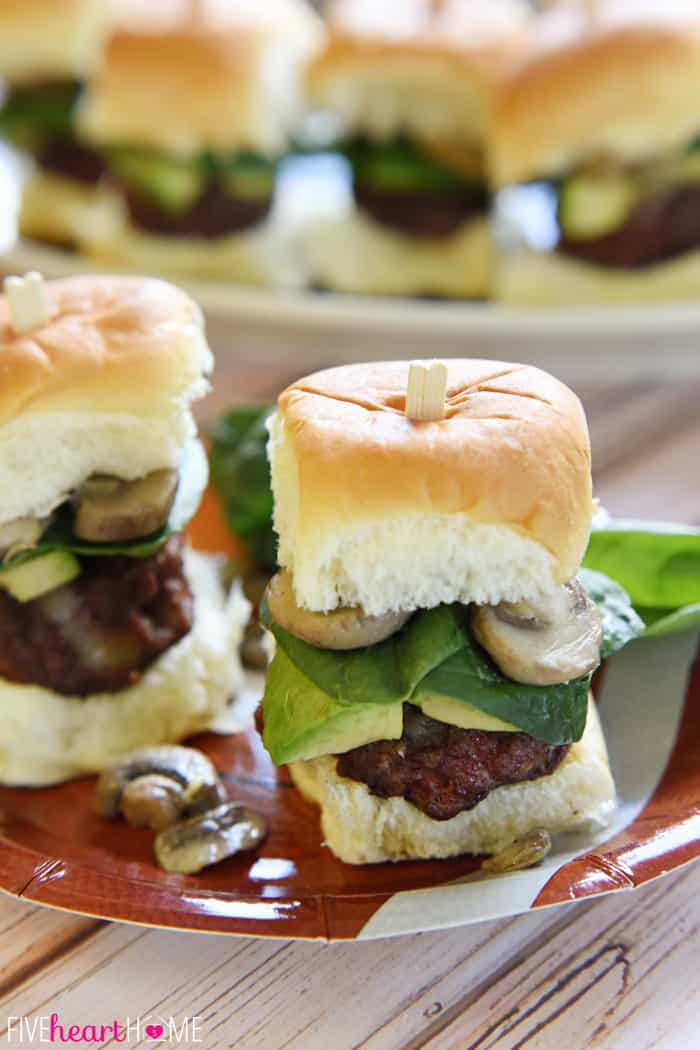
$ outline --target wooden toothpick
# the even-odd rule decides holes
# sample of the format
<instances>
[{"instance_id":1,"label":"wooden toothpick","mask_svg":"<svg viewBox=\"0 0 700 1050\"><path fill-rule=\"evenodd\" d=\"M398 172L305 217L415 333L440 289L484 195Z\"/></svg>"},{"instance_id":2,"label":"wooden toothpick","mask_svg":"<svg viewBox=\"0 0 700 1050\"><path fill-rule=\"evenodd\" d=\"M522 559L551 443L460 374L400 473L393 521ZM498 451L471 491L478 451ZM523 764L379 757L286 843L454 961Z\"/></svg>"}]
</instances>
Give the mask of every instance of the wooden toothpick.
<instances>
[{"instance_id":1,"label":"wooden toothpick","mask_svg":"<svg viewBox=\"0 0 700 1050\"><path fill-rule=\"evenodd\" d=\"M23 277L13 276L7 277L4 282L3 290L8 301L11 324L17 334L24 334L48 322L48 309L43 289L44 279L39 272L30 272Z\"/></svg>"},{"instance_id":2,"label":"wooden toothpick","mask_svg":"<svg viewBox=\"0 0 700 1050\"><path fill-rule=\"evenodd\" d=\"M444 418L448 370L446 364L440 361L431 362L410 362L409 369L405 413L408 418L419 421L439 420Z\"/></svg>"}]
</instances>

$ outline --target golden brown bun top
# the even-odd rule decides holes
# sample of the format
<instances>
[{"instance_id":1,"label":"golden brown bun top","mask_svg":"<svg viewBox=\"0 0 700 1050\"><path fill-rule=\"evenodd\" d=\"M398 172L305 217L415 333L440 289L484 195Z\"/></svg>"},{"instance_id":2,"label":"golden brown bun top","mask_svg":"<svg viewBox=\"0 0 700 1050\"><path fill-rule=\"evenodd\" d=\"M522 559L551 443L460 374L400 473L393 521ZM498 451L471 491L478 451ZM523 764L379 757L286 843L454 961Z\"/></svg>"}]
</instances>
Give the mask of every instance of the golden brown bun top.
<instances>
[{"instance_id":1,"label":"golden brown bun top","mask_svg":"<svg viewBox=\"0 0 700 1050\"><path fill-rule=\"evenodd\" d=\"M43 290L48 307L48 323L20 336L12 329L6 297L0 297L0 429L20 417L35 416L38 423L42 413L94 413L96 420L102 414L123 412L127 415L172 418L185 409L190 398L204 391L203 376L211 370L212 359L204 337L201 311L187 295L171 284L157 279L125 276L82 276L46 282Z\"/></svg>"},{"instance_id":2,"label":"golden brown bun top","mask_svg":"<svg viewBox=\"0 0 700 1050\"><path fill-rule=\"evenodd\" d=\"M557 5L535 22L526 56L511 71L499 93L492 132L492 170L495 182L500 185L561 173L581 161L609 158L619 162L638 162L686 144L700 131L700 5L694 0L599 0L595 2Z\"/></svg>"},{"instance_id":3,"label":"golden brown bun top","mask_svg":"<svg viewBox=\"0 0 700 1050\"><path fill-rule=\"evenodd\" d=\"M5 79L12 83L29 83L42 80L82 78L94 69L99 59L103 42L115 13L107 0L6 0L0 0L0 79Z\"/></svg>"},{"instance_id":4,"label":"golden brown bun top","mask_svg":"<svg viewBox=\"0 0 700 1050\"><path fill-rule=\"evenodd\" d=\"M312 85L337 64L354 58L377 59L399 55L421 57L447 57L456 59L476 76L490 77L507 58L522 44L529 17L528 6L520 0L441 0L382 0L337 0L330 7L326 22L329 35L328 46L313 64L308 77Z\"/></svg>"},{"instance_id":5,"label":"golden brown bun top","mask_svg":"<svg viewBox=\"0 0 700 1050\"><path fill-rule=\"evenodd\" d=\"M284 112L296 91L295 68L309 51L317 47L322 35L321 22L304 0L202 0L198 5L189 0L149 0L149 4L136 4L109 39L101 69L89 89L78 118L84 137L97 144L133 144L184 152L201 150L272 149L281 147L277 108Z\"/></svg>"},{"instance_id":6,"label":"golden brown bun top","mask_svg":"<svg viewBox=\"0 0 700 1050\"><path fill-rule=\"evenodd\" d=\"M349 365L316 373L293 384L279 398L280 413L295 450L300 490L313 489L309 497L323 515L323 502L336 502L348 519L406 513L464 513L477 523L509 526L544 547L554 558L556 578L566 580L577 571L588 541L592 511L590 445L583 408L574 393L549 374L529 366L473 359L449 360L445 419L433 422L413 422L404 416L408 362Z\"/></svg>"}]
</instances>

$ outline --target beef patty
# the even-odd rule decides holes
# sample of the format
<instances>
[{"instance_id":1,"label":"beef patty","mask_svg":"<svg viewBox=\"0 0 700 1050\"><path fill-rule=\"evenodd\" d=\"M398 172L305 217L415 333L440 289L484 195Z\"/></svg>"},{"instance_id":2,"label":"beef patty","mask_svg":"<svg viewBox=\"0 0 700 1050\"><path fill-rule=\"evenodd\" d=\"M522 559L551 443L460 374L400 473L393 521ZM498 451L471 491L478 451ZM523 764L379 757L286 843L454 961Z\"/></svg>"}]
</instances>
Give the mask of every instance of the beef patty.
<instances>
[{"instance_id":1,"label":"beef patty","mask_svg":"<svg viewBox=\"0 0 700 1050\"><path fill-rule=\"evenodd\" d=\"M398 740L370 743L339 756L337 771L339 775L363 782L379 797L401 796L434 820L447 820L475 806L497 787L534 779L550 774L560 765L568 750L568 745L552 746L521 733L461 729L430 718L413 704L404 704L404 727L402 737Z\"/></svg>"},{"instance_id":2,"label":"beef patty","mask_svg":"<svg viewBox=\"0 0 700 1050\"><path fill-rule=\"evenodd\" d=\"M670 259L700 247L700 186L687 185L660 190L644 199L617 230L596 238L577 240L562 235L557 249L563 253L600 266L618 269L637 269Z\"/></svg>"},{"instance_id":3,"label":"beef patty","mask_svg":"<svg viewBox=\"0 0 700 1050\"><path fill-rule=\"evenodd\" d=\"M76 181L85 185L96 185L105 171L105 165L99 153L91 148L81 145L74 140L56 139L47 143L36 156L36 164L44 170Z\"/></svg>"},{"instance_id":4,"label":"beef patty","mask_svg":"<svg viewBox=\"0 0 700 1050\"><path fill-rule=\"evenodd\" d=\"M120 690L134 683L153 660L189 632L193 621L193 597L184 573L180 537L173 537L158 553L148 558L106 557L85 558L82 562L82 574L73 582L27 603L20 603L0 589L0 676L15 682L38 685L64 695L81 696L96 692Z\"/></svg>"},{"instance_id":5,"label":"beef patty","mask_svg":"<svg viewBox=\"0 0 700 1050\"><path fill-rule=\"evenodd\" d=\"M238 198L230 196L212 182L195 203L188 209L180 213L164 210L151 200L124 187L125 199L132 224L141 229L167 236L194 237L212 239L239 232L257 225L265 219L271 208L272 198Z\"/></svg>"},{"instance_id":6,"label":"beef patty","mask_svg":"<svg viewBox=\"0 0 700 1050\"><path fill-rule=\"evenodd\" d=\"M440 191L378 191L356 181L354 189L355 198L359 207L380 224L412 237L441 238L453 234L469 219L486 212L489 201L488 190L480 185L468 186L458 190Z\"/></svg>"}]
</instances>

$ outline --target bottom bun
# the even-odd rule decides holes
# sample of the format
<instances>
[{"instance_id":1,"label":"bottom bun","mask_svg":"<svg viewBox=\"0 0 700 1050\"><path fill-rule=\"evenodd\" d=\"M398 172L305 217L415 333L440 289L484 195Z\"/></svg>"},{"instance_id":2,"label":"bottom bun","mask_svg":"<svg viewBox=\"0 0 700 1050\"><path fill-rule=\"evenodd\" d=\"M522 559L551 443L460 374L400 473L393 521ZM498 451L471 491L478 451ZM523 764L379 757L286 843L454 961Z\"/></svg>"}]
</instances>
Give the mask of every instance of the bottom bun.
<instances>
[{"instance_id":1,"label":"bottom bun","mask_svg":"<svg viewBox=\"0 0 700 1050\"><path fill-rule=\"evenodd\" d=\"M312 282L332 290L351 293L385 295L436 295L455 298L486 298L491 294L493 259L493 244L487 218L470 219L452 236L437 238L418 238L397 232L380 225L355 208L343 217L318 219L310 223L301 236L301 247Z\"/></svg>"},{"instance_id":2,"label":"bottom bun","mask_svg":"<svg viewBox=\"0 0 700 1050\"><path fill-rule=\"evenodd\" d=\"M91 229L102 226L114 211L114 195L101 185L88 185L69 178L37 170L28 179L23 188L19 219L19 232L22 237L69 247L79 246Z\"/></svg>"},{"instance_id":3,"label":"bottom bun","mask_svg":"<svg viewBox=\"0 0 700 1050\"><path fill-rule=\"evenodd\" d=\"M233 281L244 284L296 289L304 284L304 276L298 260L294 256L289 242L272 216L264 222L243 232L214 238L209 238L160 235L135 229L122 214L109 225L96 228L81 241L83 250L94 262L114 268L173 277L207 280Z\"/></svg>"},{"instance_id":4,"label":"bottom bun","mask_svg":"<svg viewBox=\"0 0 700 1050\"><path fill-rule=\"evenodd\" d=\"M93 694L83 699L63 696L37 686L0 681L0 782L11 785L36 786L57 783L72 777L99 771L121 754L141 746L176 742L198 731L205 730L242 683L243 677L238 652L250 606L236 587L226 599L220 584L216 559L187 550L185 554L185 571L196 601L193 630L152 664L135 685L114 693Z\"/></svg>"},{"instance_id":5,"label":"bottom bun","mask_svg":"<svg viewBox=\"0 0 700 1050\"><path fill-rule=\"evenodd\" d=\"M290 765L290 773L305 797L320 804L322 829L326 845L344 862L354 864L449 857L461 854L498 853L516 840L540 828L553 834L585 825L603 823L614 806L615 791L603 736L595 705L590 700L586 730L581 740L572 745L565 759L553 774L530 781L497 788L476 806L446 821L433 820L403 798L382 798L372 795L365 784L341 777L336 772L336 758L330 756Z\"/></svg>"},{"instance_id":6,"label":"bottom bun","mask_svg":"<svg viewBox=\"0 0 700 1050\"><path fill-rule=\"evenodd\" d=\"M700 251L693 251L679 258L640 269L627 271L596 266L555 253L524 252L502 262L496 281L495 295L498 300L509 305L535 306L572 305L614 305L660 303L697 299L700 286Z\"/></svg>"}]
</instances>

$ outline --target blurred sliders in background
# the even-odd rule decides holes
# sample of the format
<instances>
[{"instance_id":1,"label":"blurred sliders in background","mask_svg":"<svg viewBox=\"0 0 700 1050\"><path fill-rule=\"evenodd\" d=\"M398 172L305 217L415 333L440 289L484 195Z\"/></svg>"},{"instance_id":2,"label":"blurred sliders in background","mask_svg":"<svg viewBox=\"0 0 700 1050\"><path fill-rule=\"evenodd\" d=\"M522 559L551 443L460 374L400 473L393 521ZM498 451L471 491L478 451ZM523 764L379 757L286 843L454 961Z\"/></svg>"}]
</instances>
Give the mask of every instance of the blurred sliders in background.
<instances>
[{"instance_id":1,"label":"blurred sliders in background","mask_svg":"<svg viewBox=\"0 0 700 1050\"><path fill-rule=\"evenodd\" d=\"M272 365L293 358L301 371L350 359L474 353L541 364L575 383L584 368L625 371L658 361L657 339L669 336L676 370L694 373L700 278L700 95L700 10L695 0L573 0L535 4L519 0L338 0L312 5L305 0L125 0L0 0L0 77L5 79L0 134L8 145L0 154L0 267L8 273L40 268L49 277L92 269L156 274L182 281L206 309L213 344L232 353L231 325L248 354L266 353Z\"/></svg>"}]
</instances>

